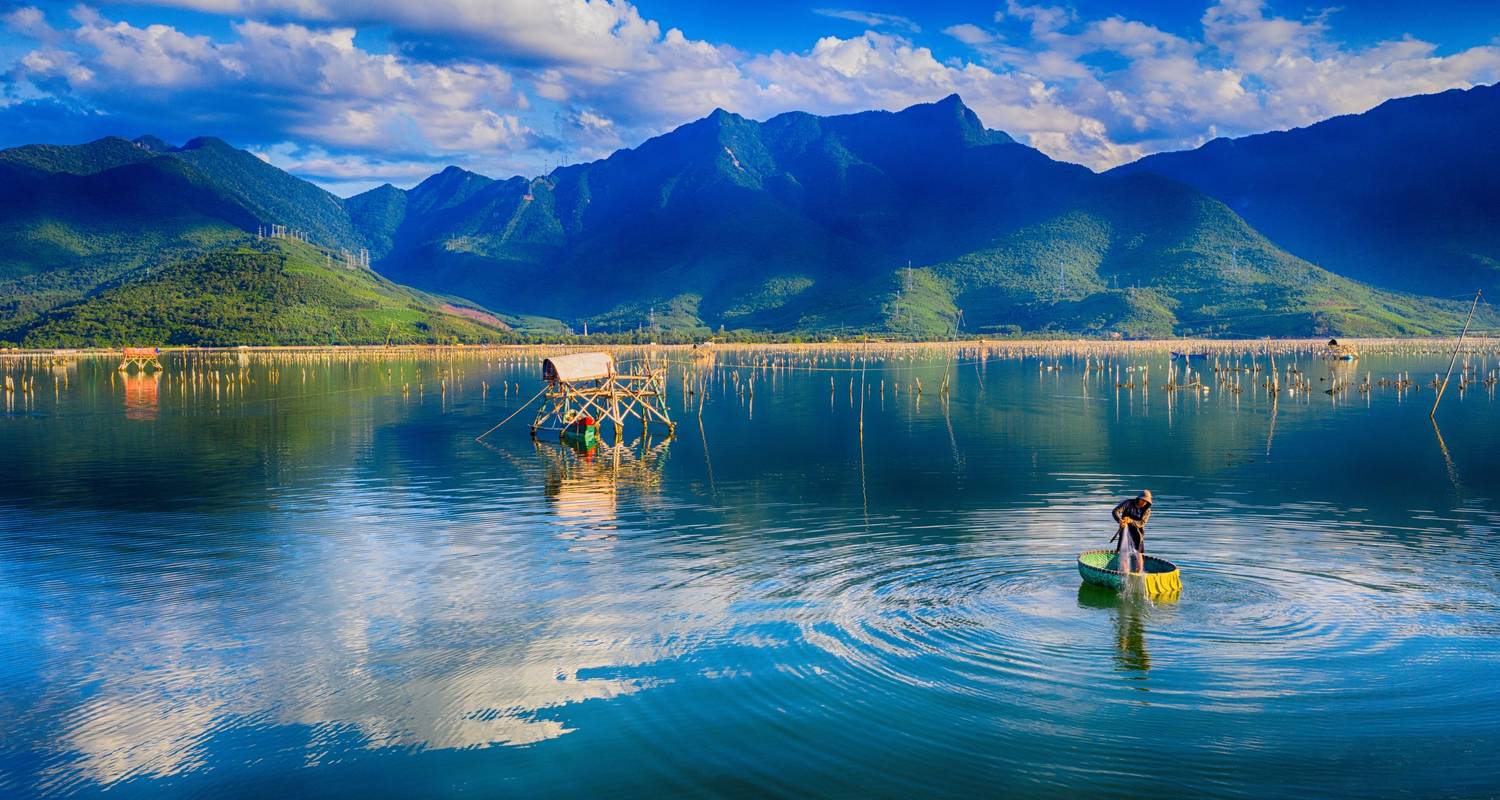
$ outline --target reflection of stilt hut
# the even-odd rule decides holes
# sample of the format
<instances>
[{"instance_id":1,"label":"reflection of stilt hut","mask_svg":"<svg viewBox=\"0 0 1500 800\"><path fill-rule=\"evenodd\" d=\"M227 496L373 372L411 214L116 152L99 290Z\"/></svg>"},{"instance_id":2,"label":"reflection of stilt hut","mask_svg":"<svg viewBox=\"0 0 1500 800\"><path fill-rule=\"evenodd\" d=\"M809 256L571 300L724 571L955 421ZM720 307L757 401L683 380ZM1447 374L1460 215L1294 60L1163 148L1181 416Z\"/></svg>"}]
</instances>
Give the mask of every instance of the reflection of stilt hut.
<instances>
[{"instance_id":1,"label":"reflection of stilt hut","mask_svg":"<svg viewBox=\"0 0 1500 800\"><path fill-rule=\"evenodd\" d=\"M563 444L550 444L537 440L533 445L548 467L544 487L549 504L559 518L566 521L591 523L602 526L615 521L617 492L625 486L640 494L654 494L660 491L661 473L670 439L653 442L643 439L637 444L602 444L585 449Z\"/></svg>"},{"instance_id":2,"label":"reflection of stilt hut","mask_svg":"<svg viewBox=\"0 0 1500 800\"><path fill-rule=\"evenodd\" d=\"M654 421L667 425L670 434L676 428L669 415L665 395L665 369L648 365L632 373L619 372L611 355L602 351L552 357L543 361L543 378L547 385L543 393L543 401L531 426L533 436L540 430L554 430L564 434L590 423L612 422L618 439L628 418L641 419L643 427Z\"/></svg>"},{"instance_id":3,"label":"reflection of stilt hut","mask_svg":"<svg viewBox=\"0 0 1500 800\"><path fill-rule=\"evenodd\" d=\"M124 377L124 398L125 418L132 420L155 420L158 414L160 375L143 372L133 374L127 373Z\"/></svg>"}]
</instances>

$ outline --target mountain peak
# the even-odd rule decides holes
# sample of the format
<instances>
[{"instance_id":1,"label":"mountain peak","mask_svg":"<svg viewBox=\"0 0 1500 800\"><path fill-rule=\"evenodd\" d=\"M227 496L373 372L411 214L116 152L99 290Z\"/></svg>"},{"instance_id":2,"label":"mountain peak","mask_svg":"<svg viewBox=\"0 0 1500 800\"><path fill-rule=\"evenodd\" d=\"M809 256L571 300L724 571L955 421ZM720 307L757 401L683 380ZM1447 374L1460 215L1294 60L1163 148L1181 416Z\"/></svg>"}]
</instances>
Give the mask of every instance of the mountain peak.
<instances>
[{"instance_id":1,"label":"mountain peak","mask_svg":"<svg viewBox=\"0 0 1500 800\"><path fill-rule=\"evenodd\" d=\"M491 178L455 165L449 165L425 179L418 187L429 182L435 182L447 184L451 183L477 181L485 183L492 182Z\"/></svg>"},{"instance_id":2,"label":"mountain peak","mask_svg":"<svg viewBox=\"0 0 1500 800\"><path fill-rule=\"evenodd\" d=\"M173 148L163 140L153 135L143 135L131 140L134 145L142 149L155 153L164 153L169 151Z\"/></svg>"},{"instance_id":3,"label":"mountain peak","mask_svg":"<svg viewBox=\"0 0 1500 800\"><path fill-rule=\"evenodd\" d=\"M182 151L186 151L210 149L236 149L227 142L219 138L210 136L205 136L201 137L195 137L176 150Z\"/></svg>"},{"instance_id":4,"label":"mountain peak","mask_svg":"<svg viewBox=\"0 0 1500 800\"><path fill-rule=\"evenodd\" d=\"M926 127L938 128L950 126L964 144L970 146L1011 143L1013 138L1001 131L988 129L974 111L966 105L957 93L952 93L937 101L930 103L913 105L897 113L898 116L914 120Z\"/></svg>"},{"instance_id":5,"label":"mountain peak","mask_svg":"<svg viewBox=\"0 0 1500 800\"><path fill-rule=\"evenodd\" d=\"M439 172L428 177L407 192L407 196L419 213L460 203L487 185L493 183L493 179L467 170L455 165L449 165Z\"/></svg>"},{"instance_id":6,"label":"mountain peak","mask_svg":"<svg viewBox=\"0 0 1500 800\"><path fill-rule=\"evenodd\" d=\"M722 128L746 122L746 118L740 115L721 108L716 108L699 121L695 125L712 128ZM689 123L691 127L695 123Z\"/></svg>"}]
</instances>

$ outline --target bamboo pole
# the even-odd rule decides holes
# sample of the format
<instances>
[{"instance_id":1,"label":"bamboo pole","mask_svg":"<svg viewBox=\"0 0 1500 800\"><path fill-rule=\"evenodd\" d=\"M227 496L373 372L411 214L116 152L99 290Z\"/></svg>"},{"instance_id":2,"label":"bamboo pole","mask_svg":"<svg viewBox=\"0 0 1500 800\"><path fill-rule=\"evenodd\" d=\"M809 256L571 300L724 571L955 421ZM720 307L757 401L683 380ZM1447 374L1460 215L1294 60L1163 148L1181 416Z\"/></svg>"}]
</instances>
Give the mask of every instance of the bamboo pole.
<instances>
[{"instance_id":1,"label":"bamboo pole","mask_svg":"<svg viewBox=\"0 0 1500 800\"><path fill-rule=\"evenodd\" d=\"M1434 404L1430 413L1430 419L1435 420L1435 415L1447 386L1471 321L1483 290L1477 290L1469 313L1453 352L1447 372L1438 388Z\"/></svg>"}]
</instances>

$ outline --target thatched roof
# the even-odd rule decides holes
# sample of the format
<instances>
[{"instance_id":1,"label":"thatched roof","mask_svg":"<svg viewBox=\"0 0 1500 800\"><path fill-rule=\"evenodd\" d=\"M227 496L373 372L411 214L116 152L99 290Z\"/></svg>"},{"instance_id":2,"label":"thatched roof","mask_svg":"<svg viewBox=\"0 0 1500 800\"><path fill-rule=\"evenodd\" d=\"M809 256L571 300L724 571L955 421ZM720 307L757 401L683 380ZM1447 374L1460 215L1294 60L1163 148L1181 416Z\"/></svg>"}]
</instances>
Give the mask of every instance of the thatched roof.
<instances>
[{"instance_id":1,"label":"thatched roof","mask_svg":"<svg viewBox=\"0 0 1500 800\"><path fill-rule=\"evenodd\" d=\"M574 382L601 379L613 374L614 361L611 355L604 352L591 352L571 354L544 359L542 367L544 380L551 382Z\"/></svg>"}]
</instances>

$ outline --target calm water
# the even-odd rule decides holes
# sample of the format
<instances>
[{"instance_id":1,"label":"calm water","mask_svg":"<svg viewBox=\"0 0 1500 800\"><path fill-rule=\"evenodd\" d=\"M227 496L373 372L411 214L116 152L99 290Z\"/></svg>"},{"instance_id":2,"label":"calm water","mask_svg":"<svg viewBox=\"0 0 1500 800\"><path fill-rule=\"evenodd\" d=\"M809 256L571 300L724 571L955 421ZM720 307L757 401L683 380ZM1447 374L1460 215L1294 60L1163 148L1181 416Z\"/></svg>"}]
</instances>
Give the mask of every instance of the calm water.
<instances>
[{"instance_id":1,"label":"calm water","mask_svg":"<svg viewBox=\"0 0 1500 800\"><path fill-rule=\"evenodd\" d=\"M1046 373L1035 358L886 359L852 371L847 357L796 371L749 370L731 353L710 374L700 415L675 368L669 385L679 433L584 454L527 436L525 415L478 444L472 439L540 388L536 362L251 360L246 367L169 361L166 379L118 378L102 359L42 370L34 394L0 399L0 797L220 797L665 796L1133 796L1164 791L1189 796L1497 796L1500 784L1500 406L1482 385L1444 399L1440 441L1426 415L1441 357L1365 357L1359 373L1424 375L1420 390L1325 396L1327 362L1303 362L1314 390L1271 403L1261 391L1165 394L1166 356L1151 356L1150 392L1122 390L1070 358ZM1157 495L1147 550L1179 562L1187 589L1174 603L1124 599L1079 585L1075 555L1108 540L1110 506L1145 486ZM936 397L946 367L956 376L951 403Z\"/></svg>"}]
</instances>

